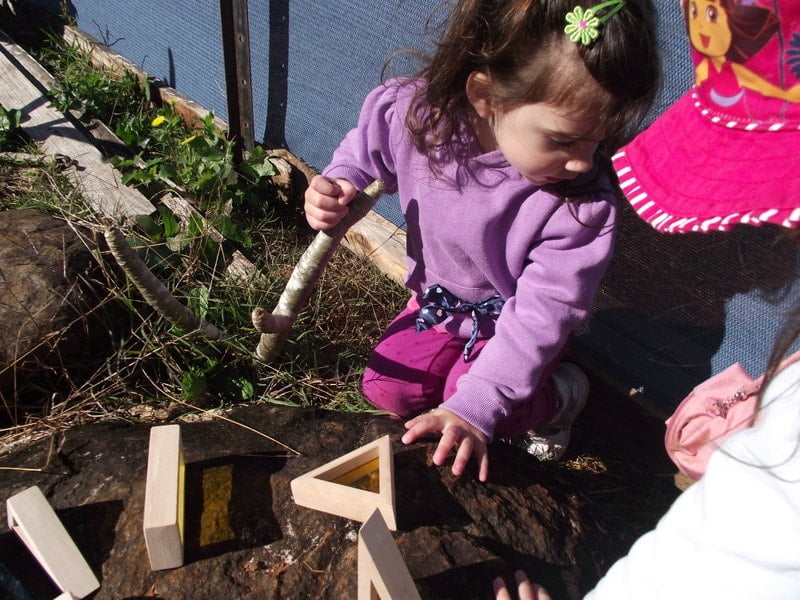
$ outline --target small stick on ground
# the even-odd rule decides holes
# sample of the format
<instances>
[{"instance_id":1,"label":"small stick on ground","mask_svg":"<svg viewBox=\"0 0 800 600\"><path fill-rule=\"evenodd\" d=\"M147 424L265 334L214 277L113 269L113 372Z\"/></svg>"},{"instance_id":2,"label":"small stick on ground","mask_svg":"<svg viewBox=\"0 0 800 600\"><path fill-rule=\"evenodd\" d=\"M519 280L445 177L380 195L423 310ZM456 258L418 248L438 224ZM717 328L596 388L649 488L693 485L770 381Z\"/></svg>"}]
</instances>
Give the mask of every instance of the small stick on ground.
<instances>
[{"instance_id":1,"label":"small stick on ground","mask_svg":"<svg viewBox=\"0 0 800 600\"><path fill-rule=\"evenodd\" d=\"M343 220L333 228L327 231L320 231L299 260L291 275L275 309L270 314L259 306L252 312L252 320L255 327L262 334L255 353L256 358L262 362L267 363L274 359L281 349L298 314L305 304L313 289L342 239L352 225L367 215L383 192L384 185L382 180L376 180L362 191L358 192L349 205L349 211Z\"/></svg>"},{"instance_id":2,"label":"small stick on ground","mask_svg":"<svg viewBox=\"0 0 800 600\"><path fill-rule=\"evenodd\" d=\"M280 446L290 452L294 456L302 456L301 452L274 438L243 423L237 421L217 412L212 412L195 406L187 402L178 399L179 403L192 409L198 412L234 425L242 428L258 435Z\"/></svg>"},{"instance_id":3,"label":"small stick on ground","mask_svg":"<svg viewBox=\"0 0 800 600\"><path fill-rule=\"evenodd\" d=\"M74 162L70 157L60 154L35 154L15 152L0 152L0 164L6 164L18 167L49 167L55 165L63 167L71 166Z\"/></svg>"}]
</instances>

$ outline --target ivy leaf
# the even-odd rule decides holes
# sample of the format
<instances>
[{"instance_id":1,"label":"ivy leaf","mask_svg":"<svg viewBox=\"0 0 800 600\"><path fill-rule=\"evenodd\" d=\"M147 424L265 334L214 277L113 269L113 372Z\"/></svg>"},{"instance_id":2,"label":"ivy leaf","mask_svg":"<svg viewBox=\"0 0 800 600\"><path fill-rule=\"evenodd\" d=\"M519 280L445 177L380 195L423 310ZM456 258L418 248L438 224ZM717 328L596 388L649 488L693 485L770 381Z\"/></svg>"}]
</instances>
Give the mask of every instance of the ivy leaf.
<instances>
[{"instance_id":1,"label":"ivy leaf","mask_svg":"<svg viewBox=\"0 0 800 600\"><path fill-rule=\"evenodd\" d=\"M197 286L189 289L187 299L190 310L200 318L205 320L208 314L209 302L210 295L207 286Z\"/></svg>"},{"instance_id":2,"label":"ivy leaf","mask_svg":"<svg viewBox=\"0 0 800 600\"><path fill-rule=\"evenodd\" d=\"M182 392L184 399L193 400L200 396L205 390L207 386L207 381L205 375L202 373L188 372L184 374L181 382Z\"/></svg>"}]
</instances>

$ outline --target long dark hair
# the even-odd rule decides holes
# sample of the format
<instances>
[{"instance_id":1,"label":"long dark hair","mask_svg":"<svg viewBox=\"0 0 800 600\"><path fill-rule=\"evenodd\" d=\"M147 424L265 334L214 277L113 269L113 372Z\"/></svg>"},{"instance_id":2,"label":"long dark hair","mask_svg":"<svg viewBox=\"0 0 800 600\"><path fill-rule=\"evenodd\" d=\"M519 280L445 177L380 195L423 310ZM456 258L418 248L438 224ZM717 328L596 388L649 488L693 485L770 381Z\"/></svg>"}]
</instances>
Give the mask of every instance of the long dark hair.
<instances>
[{"instance_id":1,"label":"long dark hair","mask_svg":"<svg viewBox=\"0 0 800 600\"><path fill-rule=\"evenodd\" d=\"M587 46L569 42L564 31L566 16L579 4L588 9L602 0L459 0L454 5L445 30L426 66L417 74L426 84L419 89L405 121L417 148L427 156L435 173L439 164L452 160L463 163L468 155L464 124L471 109L466 93L466 82L470 72L479 71L492 76L492 102L506 110L527 103L544 102L597 114L598 124L605 124L610 137L601 145L601 152L607 156L633 135L651 104L657 90L660 72L655 39L653 10L649 0L624 0L624 7L601 25L599 38ZM575 54L604 93L597 93L597 85L588 85L585 77L575 77Z\"/></svg>"},{"instance_id":2,"label":"long dark hair","mask_svg":"<svg viewBox=\"0 0 800 600\"><path fill-rule=\"evenodd\" d=\"M790 311L785 319L784 324L772 348L765 373L761 390L763 397L763 392L768 386L769 381L777 374L781 362L785 359L800 337L800 306L796 306Z\"/></svg>"}]
</instances>

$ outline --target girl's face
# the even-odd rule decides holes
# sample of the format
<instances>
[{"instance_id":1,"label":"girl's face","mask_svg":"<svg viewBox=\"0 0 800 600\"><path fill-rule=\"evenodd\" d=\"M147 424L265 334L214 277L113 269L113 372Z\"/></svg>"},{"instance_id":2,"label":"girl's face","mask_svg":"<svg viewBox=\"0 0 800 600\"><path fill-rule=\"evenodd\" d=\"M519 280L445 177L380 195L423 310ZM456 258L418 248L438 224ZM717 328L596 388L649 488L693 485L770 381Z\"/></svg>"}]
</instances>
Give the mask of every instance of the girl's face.
<instances>
[{"instance_id":1,"label":"girl's face","mask_svg":"<svg viewBox=\"0 0 800 600\"><path fill-rule=\"evenodd\" d=\"M721 57L726 54L732 42L732 33L728 22L727 13L717 0L690 0L687 6L687 17L690 40L695 49L702 54L713 57Z\"/></svg>"},{"instance_id":2,"label":"girl's face","mask_svg":"<svg viewBox=\"0 0 800 600\"><path fill-rule=\"evenodd\" d=\"M525 178L538 185L552 184L571 179L592 169L595 151L605 136L604 128L597 125L597 120L588 116L566 111L548 103L523 104L507 111L493 111L488 123L493 139L495 148L501 151L511 165L515 167Z\"/></svg>"}]
</instances>

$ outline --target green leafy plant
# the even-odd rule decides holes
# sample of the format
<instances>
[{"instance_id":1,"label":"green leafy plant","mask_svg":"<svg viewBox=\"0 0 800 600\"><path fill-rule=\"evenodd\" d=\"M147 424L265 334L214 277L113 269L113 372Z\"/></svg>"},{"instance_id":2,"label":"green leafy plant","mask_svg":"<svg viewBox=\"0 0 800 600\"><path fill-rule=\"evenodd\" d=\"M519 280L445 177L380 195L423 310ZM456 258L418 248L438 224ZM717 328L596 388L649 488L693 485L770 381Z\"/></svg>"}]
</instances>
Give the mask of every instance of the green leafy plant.
<instances>
[{"instance_id":1,"label":"green leafy plant","mask_svg":"<svg viewBox=\"0 0 800 600\"><path fill-rule=\"evenodd\" d=\"M277 172L263 148L259 146L247 154L239 165L234 164L234 142L216 128L213 114L209 113L194 130L190 130L182 118L168 105L161 108L151 122L149 130L144 132L140 118L121 122L115 132L130 146L140 151L135 158L117 161L117 165L126 172L124 179L125 184L149 188L155 185L167 186L176 184L193 198L198 209L222 214L246 207L260 206L261 217L266 214L263 201L258 205L255 201L269 193L269 178Z\"/></svg>"},{"instance_id":2,"label":"green leafy plant","mask_svg":"<svg viewBox=\"0 0 800 600\"><path fill-rule=\"evenodd\" d=\"M131 325L96 376L79 383L69 392L70 406L99 405L111 410L136 403L195 402L202 405L244 402L268 402L346 410L371 410L360 394L360 373L378 335L405 299L405 292L369 263L343 250L335 255L292 332L278 361L264 366L251 356L259 338L249 315L256 306L273 307L297 261L313 237L313 233L297 225L299 212L277 195L271 152L258 145L234 165L234 145L211 114L189 126L173 106L152 99L141 78L131 75L115 75L92 66L78 48L54 36L37 54L59 83L53 96L62 107L76 110L78 114L99 116L132 152L115 159L127 183L140 189L157 207L155 214L139 216L134 226L126 226L120 231L131 248L178 302L200 318L224 332L224 339L209 339L157 313L104 247L100 257L109 301L125 309ZM65 203L66 184L60 179L54 194L34 200L36 206L99 233L108 227L76 200ZM247 258L253 270L242 273L228 273L229 260L235 251ZM193 211L174 213L174 205L161 200L167 192L188 199Z\"/></svg>"},{"instance_id":3,"label":"green leafy plant","mask_svg":"<svg viewBox=\"0 0 800 600\"><path fill-rule=\"evenodd\" d=\"M20 126L22 121L22 112L17 109L8 110L0 105L0 150L5 150L11 140L18 135Z\"/></svg>"},{"instance_id":4,"label":"green leafy plant","mask_svg":"<svg viewBox=\"0 0 800 600\"><path fill-rule=\"evenodd\" d=\"M64 113L74 110L79 112L85 117L96 117L106 122L111 121L119 115L133 111L140 107L143 94L149 97L149 89L146 81L142 81L134 74L127 71L118 76L113 77L96 68L87 54L75 44L66 44L62 38L51 37L52 46L44 47L39 57L48 68L60 74L59 85L51 90L48 95L54 107Z\"/></svg>"}]
</instances>

